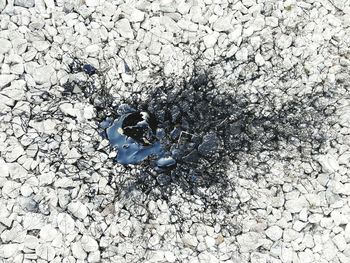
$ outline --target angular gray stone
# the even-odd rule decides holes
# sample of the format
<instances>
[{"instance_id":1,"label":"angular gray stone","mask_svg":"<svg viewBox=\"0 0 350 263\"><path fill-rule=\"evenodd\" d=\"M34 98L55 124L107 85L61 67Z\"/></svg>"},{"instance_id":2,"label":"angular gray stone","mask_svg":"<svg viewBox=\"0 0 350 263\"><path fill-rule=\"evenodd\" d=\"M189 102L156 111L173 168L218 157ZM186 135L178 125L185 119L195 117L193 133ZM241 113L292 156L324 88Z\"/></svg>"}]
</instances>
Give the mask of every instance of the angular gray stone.
<instances>
[{"instance_id":1,"label":"angular gray stone","mask_svg":"<svg viewBox=\"0 0 350 263\"><path fill-rule=\"evenodd\" d=\"M56 73L55 69L51 66L49 65L45 65L47 66L43 66L36 68L33 74L33 78L37 84L41 84L50 83L50 81L54 76L55 78Z\"/></svg>"},{"instance_id":2,"label":"angular gray stone","mask_svg":"<svg viewBox=\"0 0 350 263\"><path fill-rule=\"evenodd\" d=\"M261 237L262 236L258 233L254 232L250 232L237 236L237 240L240 248L240 251L243 253L250 252L256 250L261 244L258 242Z\"/></svg>"},{"instance_id":3,"label":"angular gray stone","mask_svg":"<svg viewBox=\"0 0 350 263\"><path fill-rule=\"evenodd\" d=\"M83 248L86 252L90 252L97 251L99 247L97 241L90 236L84 235L81 239L80 241Z\"/></svg>"},{"instance_id":4,"label":"angular gray stone","mask_svg":"<svg viewBox=\"0 0 350 263\"><path fill-rule=\"evenodd\" d=\"M6 244L0 245L0 257L7 258L8 258L12 257L16 255L19 249L19 244L13 243L15 244ZM8 262L10 262L9 260Z\"/></svg>"},{"instance_id":5,"label":"angular gray stone","mask_svg":"<svg viewBox=\"0 0 350 263\"><path fill-rule=\"evenodd\" d=\"M5 197L14 198L18 197L20 190L21 184L17 182L9 180L7 180L4 184L2 188L2 195Z\"/></svg>"},{"instance_id":6,"label":"angular gray stone","mask_svg":"<svg viewBox=\"0 0 350 263\"><path fill-rule=\"evenodd\" d=\"M80 241L76 242L71 244L71 248L73 256L77 259L83 260L87 257L87 253L84 250L82 246Z\"/></svg>"},{"instance_id":7,"label":"angular gray stone","mask_svg":"<svg viewBox=\"0 0 350 263\"><path fill-rule=\"evenodd\" d=\"M0 89L4 87L10 83L17 78L17 76L12 74L1 74L0 77Z\"/></svg>"},{"instance_id":8,"label":"angular gray stone","mask_svg":"<svg viewBox=\"0 0 350 263\"><path fill-rule=\"evenodd\" d=\"M187 233L182 237L182 242L186 245L192 247L196 247L198 245L198 241L196 237Z\"/></svg>"},{"instance_id":9,"label":"angular gray stone","mask_svg":"<svg viewBox=\"0 0 350 263\"><path fill-rule=\"evenodd\" d=\"M86 206L82 203L79 201L75 201L77 202L71 202L68 206L68 211L69 211L76 217L80 219L84 219L87 215L88 214L88 210Z\"/></svg>"},{"instance_id":10,"label":"angular gray stone","mask_svg":"<svg viewBox=\"0 0 350 263\"><path fill-rule=\"evenodd\" d=\"M282 236L283 232L281 228L278 226L272 226L268 228L265 232L265 233L271 240L275 241L279 240Z\"/></svg>"},{"instance_id":11,"label":"angular gray stone","mask_svg":"<svg viewBox=\"0 0 350 263\"><path fill-rule=\"evenodd\" d=\"M47 242L51 241L55 239L57 235L57 230L53 227L50 225L45 225L45 226L41 228L40 233L40 239L46 242Z\"/></svg>"},{"instance_id":12,"label":"angular gray stone","mask_svg":"<svg viewBox=\"0 0 350 263\"><path fill-rule=\"evenodd\" d=\"M6 7L7 1L5 0L0 0L0 12Z\"/></svg>"},{"instance_id":13,"label":"angular gray stone","mask_svg":"<svg viewBox=\"0 0 350 263\"><path fill-rule=\"evenodd\" d=\"M133 31L131 27L128 19L124 18L120 20L118 20L115 24L115 28L118 33L123 37L129 39L133 39L134 37Z\"/></svg>"},{"instance_id":14,"label":"angular gray stone","mask_svg":"<svg viewBox=\"0 0 350 263\"><path fill-rule=\"evenodd\" d=\"M45 243L38 246L35 251L36 251L37 256L49 262L53 260L55 256L55 250L50 244L46 243Z\"/></svg>"},{"instance_id":15,"label":"angular gray stone","mask_svg":"<svg viewBox=\"0 0 350 263\"><path fill-rule=\"evenodd\" d=\"M27 170L22 166L16 162L15 163L11 163L6 166L8 166L8 170L11 178L14 179L24 179L28 174Z\"/></svg>"},{"instance_id":16,"label":"angular gray stone","mask_svg":"<svg viewBox=\"0 0 350 263\"><path fill-rule=\"evenodd\" d=\"M231 17L220 17L214 22L213 26L213 30L218 31L216 32L220 32L229 31L231 28L232 30Z\"/></svg>"},{"instance_id":17,"label":"angular gray stone","mask_svg":"<svg viewBox=\"0 0 350 263\"><path fill-rule=\"evenodd\" d=\"M333 239L332 239L335 244L340 251L342 251L346 248L347 244L345 238L342 234L337 234L339 235L334 236Z\"/></svg>"},{"instance_id":18,"label":"angular gray stone","mask_svg":"<svg viewBox=\"0 0 350 263\"><path fill-rule=\"evenodd\" d=\"M14 5L23 7L27 8L34 7L35 3L35 0L15 0L14 3Z\"/></svg>"},{"instance_id":19,"label":"angular gray stone","mask_svg":"<svg viewBox=\"0 0 350 263\"><path fill-rule=\"evenodd\" d=\"M19 55L23 54L26 50L28 45L27 42L27 40L22 38L16 38L12 40L13 50L15 54L19 54Z\"/></svg>"},{"instance_id":20,"label":"angular gray stone","mask_svg":"<svg viewBox=\"0 0 350 263\"><path fill-rule=\"evenodd\" d=\"M50 47L50 43L47 41L33 41L33 43L32 44L35 49L40 52L45 50L49 48Z\"/></svg>"},{"instance_id":21,"label":"angular gray stone","mask_svg":"<svg viewBox=\"0 0 350 263\"><path fill-rule=\"evenodd\" d=\"M11 42L9 40L2 38L0 38L0 55L3 54L4 54L11 50L12 46Z\"/></svg>"},{"instance_id":22,"label":"angular gray stone","mask_svg":"<svg viewBox=\"0 0 350 263\"><path fill-rule=\"evenodd\" d=\"M1 93L14 100L21 100L25 98L25 93L26 83L24 80L20 79L21 80L17 80L11 81L11 85L8 87L4 88L1 92ZM14 76L13 74L12 76Z\"/></svg>"},{"instance_id":23,"label":"angular gray stone","mask_svg":"<svg viewBox=\"0 0 350 263\"><path fill-rule=\"evenodd\" d=\"M24 151L23 147L22 146L15 137L11 137L6 141L8 144L8 145L5 151L4 158L7 162L13 162L23 155Z\"/></svg>"},{"instance_id":24,"label":"angular gray stone","mask_svg":"<svg viewBox=\"0 0 350 263\"><path fill-rule=\"evenodd\" d=\"M285 204L285 208L290 212L293 213L297 213L301 211L304 208L309 206L309 204L304 195L300 197L295 199L287 200Z\"/></svg>"}]
</instances>

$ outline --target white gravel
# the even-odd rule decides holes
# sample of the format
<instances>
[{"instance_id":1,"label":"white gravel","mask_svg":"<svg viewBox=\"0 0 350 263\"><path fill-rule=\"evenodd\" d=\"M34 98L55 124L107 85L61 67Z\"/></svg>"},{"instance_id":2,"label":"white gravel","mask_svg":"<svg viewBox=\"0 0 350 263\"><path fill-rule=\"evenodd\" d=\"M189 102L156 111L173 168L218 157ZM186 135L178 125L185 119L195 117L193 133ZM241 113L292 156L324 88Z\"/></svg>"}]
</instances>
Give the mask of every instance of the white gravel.
<instances>
[{"instance_id":1,"label":"white gravel","mask_svg":"<svg viewBox=\"0 0 350 263\"><path fill-rule=\"evenodd\" d=\"M345 263L350 262L350 92L350 0L265 1L245 0L166 1L46 0L0 0L0 262L219 262L286 263L290 262ZM285 94L280 94L281 101L297 96L306 96L314 91L324 91L326 101L328 90L338 90L340 94L335 106L336 119L328 127L333 139L320 148L318 154L311 156L289 150L288 145L274 157L260 153L250 159L249 153L243 153L227 172L235 183L235 193L227 193L233 205L239 203L229 225L240 230L235 233L226 232L224 218L199 209L200 204L184 201L181 192L171 197L185 220L180 225L163 200L151 201L144 206L134 206L130 196L120 195L110 180L121 171L120 165L113 163L112 158L116 154L107 149L106 142L97 131L94 119L100 112L86 100L71 100L61 95L63 84L70 80L87 80L86 74L68 74L65 70L69 54L81 58L106 74L112 94L127 97L153 81L153 76L162 69L165 78L181 78L191 74L198 54L202 54L198 63L213 70L217 87L231 87L242 74L246 77L261 69L265 74L262 78L247 80L238 87L253 98L261 90L270 90L278 94L276 87L287 87ZM285 82L282 76L285 72L296 75ZM273 168L264 173L264 164ZM251 179L254 173L259 174L257 181ZM242 178L233 178L238 172Z\"/></svg>"}]
</instances>

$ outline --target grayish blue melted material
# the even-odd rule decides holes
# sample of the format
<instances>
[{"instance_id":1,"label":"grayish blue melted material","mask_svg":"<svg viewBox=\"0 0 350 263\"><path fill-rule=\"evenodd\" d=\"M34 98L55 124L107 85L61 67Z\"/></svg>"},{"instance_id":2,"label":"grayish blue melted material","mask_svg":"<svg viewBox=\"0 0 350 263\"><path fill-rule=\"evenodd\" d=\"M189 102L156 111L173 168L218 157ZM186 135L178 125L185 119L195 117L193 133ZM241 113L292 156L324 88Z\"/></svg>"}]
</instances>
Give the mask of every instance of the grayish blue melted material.
<instances>
[{"instance_id":1,"label":"grayish blue melted material","mask_svg":"<svg viewBox=\"0 0 350 263\"><path fill-rule=\"evenodd\" d=\"M112 125L107 128L107 136L109 140L111 145L117 150L117 154L116 161L124 165L131 164L137 164L143 161L148 157L153 156L158 158L155 163L157 167L162 168L168 168L174 166L176 163L175 159L170 156L164 157L166 153L165 152L160 142L157 141L150 145L146 146L142 145L132 138L128 137L124 135L119 132L122 127L123 122L126 117L133 112L135 112L135 110L127 105L124 104L118 109L119 113L124 113L120 118L115 120ZM161 131L157 133L158 138L164 136ZM108 121L104 121L103 125L108 125Z\"/></svg>"}]
</instances>

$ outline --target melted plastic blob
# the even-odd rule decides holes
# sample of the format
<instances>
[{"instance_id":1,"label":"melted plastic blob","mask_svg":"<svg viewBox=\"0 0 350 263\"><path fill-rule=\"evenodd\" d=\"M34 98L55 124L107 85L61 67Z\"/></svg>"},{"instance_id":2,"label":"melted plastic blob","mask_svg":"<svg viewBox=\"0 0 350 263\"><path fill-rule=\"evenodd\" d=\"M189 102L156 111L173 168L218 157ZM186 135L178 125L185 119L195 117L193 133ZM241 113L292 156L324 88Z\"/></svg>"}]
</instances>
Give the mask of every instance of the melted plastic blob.
<instances>
[{"instance_id":1,"label":"melted plastic blob","mask_svg":"<svg viewBox=\"0 0 350 263\"><path fill-rule=\"evenodd\" d=\"M150 145L143 145L139 142L132 138L125 135L122 129L124 120L131 114L135 113L137 111L126 104L121 104L118 109L117 113L122 116L112 122L110 119L101 123L101 127L106 128L107 138L109 139L110 143L117 151L116 161L124 165L131 164L137 164L143 161L148 157L152 156L158 158L154 163L158 168L163 169L167 169L176 165L176 161L170 153L165 151L163 146L159 140L164 139L165 134L163 129L158 129L155 135L156 141Z\"/></svg>"},{"instance_id":2,"label":"melted plastic blob","mask_svg":"<svg viewBox=\"0 0 350 263\"><path fill-rule=\"evenodd\" d=\"M114 121L113 125L107 129L107 136L112 146L116 148L118 152L116 159L119 163L124 164L135 164L139 163L148 157L153 155L160 156L164 154L160 142L158 141L153 144L149 146L144 146L140 144L133 139L122 134L118 132L118 129L122 127L123 121L127 115L127 114Z\"/></svg>"}]
</instances>

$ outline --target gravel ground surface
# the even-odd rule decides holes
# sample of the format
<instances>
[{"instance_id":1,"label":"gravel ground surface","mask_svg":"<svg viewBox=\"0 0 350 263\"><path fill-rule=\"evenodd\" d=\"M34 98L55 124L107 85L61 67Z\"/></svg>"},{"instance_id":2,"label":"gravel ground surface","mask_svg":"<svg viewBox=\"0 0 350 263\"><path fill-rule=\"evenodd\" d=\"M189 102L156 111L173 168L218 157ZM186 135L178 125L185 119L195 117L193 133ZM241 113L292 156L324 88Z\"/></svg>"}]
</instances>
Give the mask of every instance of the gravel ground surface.
<instances>
[{"instance_id":1,"label":"gravel ground surface","mask_svg":"<svg viewBox=\"0 0 350 263\"><path fill-rule=\"evenodd\" d=\"M84 0L0 0L0 262L9 262L242 262L263 263L296 262L307 263L350 262L350 2L346 0L263 0L124 1ZM175 169L161 171L154 167L152 158L138 165L123 166L115 162L116 151L110 147L102 121L118 118L118 106L123 103L154 113L168 137L165 143L168 151L180 149ZM182 129L187 135L179 138L174 128Z\"/></svg>"}]
</instances>

